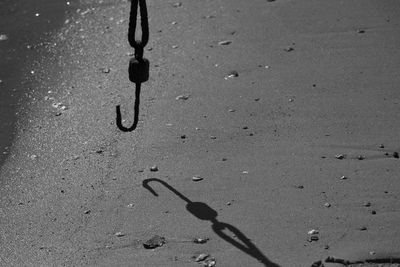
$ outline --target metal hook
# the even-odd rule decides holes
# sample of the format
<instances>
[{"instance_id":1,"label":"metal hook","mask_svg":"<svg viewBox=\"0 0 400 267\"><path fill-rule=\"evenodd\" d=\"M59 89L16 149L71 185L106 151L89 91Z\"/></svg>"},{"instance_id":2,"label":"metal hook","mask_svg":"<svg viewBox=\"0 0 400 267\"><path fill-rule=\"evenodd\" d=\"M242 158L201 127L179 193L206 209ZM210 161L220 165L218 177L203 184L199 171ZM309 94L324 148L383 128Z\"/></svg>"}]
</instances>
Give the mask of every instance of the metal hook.
<instances>
[{"instance_id":1,"label":"metal hook","mask_svg":"<svg viewBox=\"0 0 400 267\"><path fill-rule=\"evenodd\" d=\"M116 120L117 127L122 131L126 132L130 132L136 129L139 119L139 113L140 99L141 83L136 83L135 100L134 111L135 109L134 121L132 126L128 128L122 125L122 117L120 109L120 105L117 105L116 107L116 111L117 115Z\"/></svg>"}]
</instances>

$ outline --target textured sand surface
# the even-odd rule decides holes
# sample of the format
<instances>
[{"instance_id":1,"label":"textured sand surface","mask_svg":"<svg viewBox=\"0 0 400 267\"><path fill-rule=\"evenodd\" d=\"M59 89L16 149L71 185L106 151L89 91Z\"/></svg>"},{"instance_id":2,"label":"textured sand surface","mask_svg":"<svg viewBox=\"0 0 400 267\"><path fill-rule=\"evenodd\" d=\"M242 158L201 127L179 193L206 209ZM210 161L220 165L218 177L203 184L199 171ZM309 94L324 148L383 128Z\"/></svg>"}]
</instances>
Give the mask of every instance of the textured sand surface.
<instances>
[{"instance_id":1,"label":"textured sand surface","mask_svg":"<svg viewBox=\"0 0 400 267\"><path fill-rule=\"evenodd\" d=\"M351 260L374 258L398 257L400 236L399 159L392 157L399 149L399 43L400 7L397 1L381 0L322 1L312 0L293 1L181 0L182 5L175 5L176 1L148 1L150 21L150 41L144 54L151 62L150 80L142 85L140 122L137 131L123 134L115 126L115 106L121 104L127 124L131 123L134 92L127 75L130 48L126 40L129 1L89 1L55 38L54 56L42 63L48 67L37 75L44 78L37 85L53 90L51 94L40 95L28 106L26 120L21 120L17 140L2 172L0 238L8 244L0 248L1 259L5 266L199 266L192 258L206 252L215 258L218 266L306 266L330 256ZM166 244L153 250L145 250L141 243L155 235L166 237ZM156 178L166 182L183 196L178 195L150 178ZM206 237L210 239L206 244L195 244L189 240ZM318 230L318 240L309 242L311 229ZM157 197L143 186L143 181L157 192ZM232 71L237 71L239 77L225 78ZM189 95L188 100L175 100L181 94ZM201 176L204 180L193 182L192 176ZM158 172L149 171L152 165L157 165ZM232 41L227 45L219 45L224 40Z\"/></svg>"}]
</instances>

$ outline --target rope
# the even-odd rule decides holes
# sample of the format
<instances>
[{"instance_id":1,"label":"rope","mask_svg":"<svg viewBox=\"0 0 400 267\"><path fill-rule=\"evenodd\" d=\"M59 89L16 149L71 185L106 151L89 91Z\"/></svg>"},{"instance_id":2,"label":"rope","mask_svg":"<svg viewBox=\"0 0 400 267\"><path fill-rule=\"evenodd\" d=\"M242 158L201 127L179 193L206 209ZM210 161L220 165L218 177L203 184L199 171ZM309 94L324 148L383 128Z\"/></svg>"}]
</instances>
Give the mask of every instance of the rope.
<instances>
[{"instance_id":1,"label":"rope","mask_svg":"<svg viewBox=\"0 0 400 267\"><path fill-rule=\"evenodd\" d=\"M129 43L135 50L135 57L140 60L143 56L143 49L147 44L149 39L149 35L148 16L146 2L145 0L131 0L131 5L129 25L128 35L128 39ZM140 6L140 13L142 33L141 40L136 40L136 32L137 16L138 6Z\"/></svg>"}]
</instances>

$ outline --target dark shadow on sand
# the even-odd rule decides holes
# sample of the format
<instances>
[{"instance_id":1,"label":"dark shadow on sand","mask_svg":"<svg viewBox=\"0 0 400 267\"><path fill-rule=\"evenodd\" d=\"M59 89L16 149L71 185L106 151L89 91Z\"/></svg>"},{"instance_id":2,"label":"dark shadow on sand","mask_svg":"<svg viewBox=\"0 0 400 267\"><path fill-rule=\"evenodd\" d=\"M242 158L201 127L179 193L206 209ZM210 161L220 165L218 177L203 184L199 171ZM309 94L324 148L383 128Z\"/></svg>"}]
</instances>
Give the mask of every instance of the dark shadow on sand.
<instances>
[{"instance_id":1,"label":"dark shadow on sand","mask_svg":"<svg viewBox=\"0 0 400 267\"><path fill-rule=\"evenodd\" d=\"M279 265L270 261L240 230L235 227L231 225L217 220L218 213L213 209L205 203L199 202L193 202L174 188L164 181L157 178L152 178L146 179L142 182L143 187L150 191L153 195L158 196L158 194L150 187L149 182L158 182L166 187L176 195L180 198L186 202L186 207L187 211L199 219L209 221L212 223L212 228L215 233L224 240L257 260L267 267L279 267ZM230 233L237 238L240 242L231 237L226 233Z\"/></svg>"}]
</instances>

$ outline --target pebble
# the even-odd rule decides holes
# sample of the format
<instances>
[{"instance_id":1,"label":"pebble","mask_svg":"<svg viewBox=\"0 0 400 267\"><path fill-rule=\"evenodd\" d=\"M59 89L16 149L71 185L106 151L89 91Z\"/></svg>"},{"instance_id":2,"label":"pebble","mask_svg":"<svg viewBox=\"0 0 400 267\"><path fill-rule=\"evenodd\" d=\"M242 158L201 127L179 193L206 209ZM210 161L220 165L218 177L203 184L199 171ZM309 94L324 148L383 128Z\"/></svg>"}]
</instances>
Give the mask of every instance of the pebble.
<instances>
[{"instance_id":1,"label":"pebble","mask_svg":"<svg viewBox=\"0 0 400 267\"><path fill-rule=\"evenodd\" d=\"M209 267L213 267L216 266L216 260L213 258L209 258L211 259L207 259L203 264L203 266Z\"/></svg>"},{"instance_id":2,"label":"pebble","mask_svg":"<svg viewBox=\"0 0 400 267\"><path fill-rule=\"evenodd\" d=\"M335 155L335 157L336 159L340 159L341 160L346 158L346 155L344 154L339 154Z\"/></svg>"},{"instance_id":3,"label":"pebble","mask_svg":"<svg viewBox=\"0 0 400 267\"><path fill-rule=\"evenodd\" d=\"M219 42L218 41L218 45L228 45L232 43L232 41L228 40L224 40Z\"/></svg>"},{"instance_id":4,"label":"pebble","mask_svg":"<svg viewBox=\"0 0 400 267\"><path fill-rule=\"evenodd\" d=\"M149 249L151 249L163 246L166 242L165 238L158 235L155 235L150 239L143 243L144 248Z\"/></svg>"},{"instance_id":5,"label":"pebble","mask_svg":"<svg viewBox=\"0 0 400 267\"><path fill-rule=\"evenodd\" d=\"M103 73L107 74L110 73L110 68L104 67L106 68L101 68L102 73Z\"/></svg>"},{"instance_id":6,"label":"pebble","mask_svg":"<svg viewBox=\"0 0 400 267\"><path fill-rule=\"evenodd\" d=\"M225 78L225 79L230 78L238 77L239 75L239 73L237 71L233 70L234 71L230 71L226 77Z\"/></svg>"},{"instance_id":7,"label":"pebble","mask_svg":"<svg viewBox=\"0 0 400 267\"><path fill-rule=\"evenodd\" d=\"M195 258L195 262L198 262L206 260L210 255L205 253L203 253L199 255Z\"/></svg>"},{"instance_id":8,"label":"pebble","mask_svg":"<svg viewBox=\"0 0 400 267\"><path fill-rule=\"evenodd\" d=\"M193 241L193 243L199 244L203 244L209 241L209 238L194 238Z\"/></svg>"},{"instance_id":9,"label":"pebble","mask_svg":"<svg viewBox=\"0 0 400 267\"><path fill-rule=\"evenodd\" d=\"M4 41L8 40L8 36L4 34L0 34L0 41Z\"/></svg>"},{"instance_id":10,"label":"pebble","mask_svg":"<svg viewBox=\"0 0 400 267\"><path fill-rule=\"evenodd\" d=\"M363 205L363 206L368 207L372 206L371 205L371 203L369 202L365 202Z\"/></svg>"},{"instance_id":11,"label":"pebble","mask_svg":"<svg viewBox=\"0 0 400 267\"><path fill-rule=\"evenodd\" d=\"M150 171L155 172L159 171L158 170L158 168L155 164L154 166L150 167Z\"/></svg>"},{"instance_id":12,"label":"pebble","mask_svg":"<svg viewBox=\"0 0 400 267\"><path fill-rule=\"evenodd\" d=\"M201 177L196 175L197 176L193 176L192 179L192 181L198 182L196 181L202 181L204 178Z\"/></svg>"},{"instance_id":13,"label":"pebble","mask_svg":"<svg viewBox=\"0 0 400 267\"><path fill-rule=\"evenodd\" d=\"M126 236L125 235L125 234L121 232L117 232L116 231L115 236L120 237Z\"/></svg>"},{"instance_id":14,"label":"pebble","mask_svg":"<svg viewBox=\"0 0 400 267\"><path fill-rule=\"evenodd\" d=\"M177 100L188 100L190 96L191 95L184 94L182 95L180 95L175 98Z\"/></svg>"},{"instance_id":15,"label":"pebble","mask_svg":"<svg viewBox=\"0 0 400 267\"><path fill-rule=\"evenodd\" d=\"M308 230L308 235L314 235L319 234L319 230L313 229L309 231Z\"/></svg>"}]
</instances>

